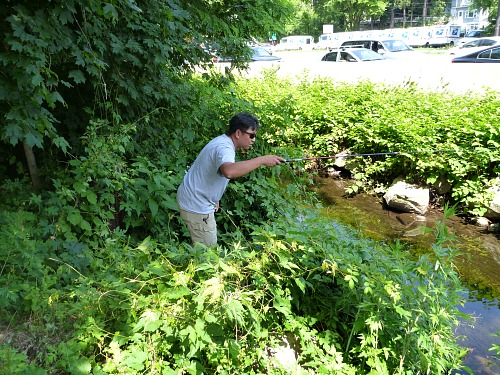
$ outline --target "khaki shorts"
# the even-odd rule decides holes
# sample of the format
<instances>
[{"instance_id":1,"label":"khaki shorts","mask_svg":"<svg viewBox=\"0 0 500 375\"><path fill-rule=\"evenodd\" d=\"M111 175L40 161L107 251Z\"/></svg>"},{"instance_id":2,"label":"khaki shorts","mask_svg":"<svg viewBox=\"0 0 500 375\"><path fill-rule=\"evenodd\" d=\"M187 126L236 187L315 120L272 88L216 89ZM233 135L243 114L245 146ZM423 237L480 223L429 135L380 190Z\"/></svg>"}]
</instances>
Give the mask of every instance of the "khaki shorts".
<instances>
[{"instance_id":1,"label":"khaki shorts","mask_svg":"<svg viewBox=\"0 0 500 375\"><path fill-rule=\"evenodd\" d=\"M181 217L186 225L190 234L193 244L197 242L205 245L209 247L217 244L217 231L215 218L214 213L206 214L197 214L185 211L181 209L180 210Z\"/></svg>"}]
</instances>

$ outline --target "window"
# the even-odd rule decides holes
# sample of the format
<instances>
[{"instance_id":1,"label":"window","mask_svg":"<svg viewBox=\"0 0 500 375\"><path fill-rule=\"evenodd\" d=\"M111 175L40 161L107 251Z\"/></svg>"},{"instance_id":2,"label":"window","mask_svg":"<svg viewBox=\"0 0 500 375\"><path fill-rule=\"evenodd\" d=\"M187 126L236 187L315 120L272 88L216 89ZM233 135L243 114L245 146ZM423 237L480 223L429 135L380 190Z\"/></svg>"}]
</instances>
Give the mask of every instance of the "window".
<instances>
[{"instance_id":1,"label":"window","mask_svg":"<svg viewBox=\"0 0 500 375\"><path fill-rule=\"evenodd\" d=\"M463 48L465 48L478 47L480 44L480 40L475 40L477 41L473 41L465 44L464 43Z\"/></svg>"},{"instance_id":2,"label":"window","mask_svg":"<svg viewBox=\"0 0 500 375\"><path fill-rule=\"evenodd\" d=\"M488 50L483 52L479 54L478 54L477 58L480 59L488 59L490 58L491 50Z\"/></svg>"},{"instance_id":3,"label":"window","mask_svg":"<svg viewBox=\"0 0 500 375\"><path fill-rule=\"evenodd\" d=\"M480 39L480 44L478 45L486 47L495 45L496 43L496 41L491 39L482 39L481 41Z\"/></svg>"},{"instance_id":4,"label":"window","mask_svg":"<svg viewBox=\"0 0 500 375\"><path fill-rule=\"evenodd\" d=\"M496 60L500 60L500 48L496 48L492 49L492 50L490 58Z\"/></svg>"},{"instance_id":5,"label":"window","mask_svg":"<svg viewBox=\"0 0 500 375\"><path fill-rule=\"evenodd\" d=\"M341 52L340 61L355 62L356 62L356 59L349 54L350 53L345 52Z\"/></svg>"},{"instance_id":6,"label":"window","mask_svg":"<svg viewBox=\"0 0 500 375\"><path fill-rule=\"evenodd\" d=\"M466 18L476 18L477 16L477 11L475 10L473 11L468 11L466 14Z\"/></svg>"},{"instance_id":7,"label":"window","mask_svg":"<svg viewBox=\"0 0 500 375\"><path fill-rule=\"evenodd\" d=\"M328 53L323 59L323 61L336 61L337 59L338 52L330 52L332 53Z\"/></svg>"}]
</instances>

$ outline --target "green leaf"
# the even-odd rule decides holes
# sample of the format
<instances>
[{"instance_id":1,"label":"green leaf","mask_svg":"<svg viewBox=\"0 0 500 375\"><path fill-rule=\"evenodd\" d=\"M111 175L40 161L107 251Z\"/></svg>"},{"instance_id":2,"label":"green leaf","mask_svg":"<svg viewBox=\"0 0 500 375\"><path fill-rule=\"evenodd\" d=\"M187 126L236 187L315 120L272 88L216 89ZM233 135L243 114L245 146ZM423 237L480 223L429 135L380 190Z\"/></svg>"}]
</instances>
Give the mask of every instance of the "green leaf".
<instances>
[{"instance_id":1,"label":"green leaf","mask_svg":"<svg viewBox=\"0 0 500 375\"><path fill-rule=\"evenodd\" d=\"M106 3L103 9L104 14L107 15L111 15L112 18L116 21L118 18L118 13L116 9L112 4L108 3Z\"/></svg>"},{"instance_id":2,"label":"green leaf","mask_svg":"<svg viewBox=\"0 0 500 375\"><path fill-rule=\"evenodd\" d=\"M36 146L42 149L41 136L38 132L36 135L32 133L28 133L25 137L25 140L27 144L29 147L33 148L33 146Z\"/></svg>"},{"instance_id":3,"label":"green leaf","mask_svg":"<svg viewBox=\"0 0 500 375\"><path fill-rule=\"evenodd\" d=\"M181 286L183 287L170 287L163 290L162 291L162 297L166 298L173 301L176 301L180 299L185 296L192 294L191 290L189 288L185 287Z\"/></svg>"},{"instance_id":4,"label":"green leaf","mask_svg":"<svg viewBox=\"0 0 500 375\"><path fill-rule=\"evenodd\" d=\"M97 202L97 196L93 191L89 190L86 195L86 196L90 204L95 205Z\"/></svg>"},{"instance_id":5,"label":"green leaf","mask_svg":"<svg viewBox=\"0 0 500 375\"><path fill-rule=\"evenodd\" d=\"M75 210L71 212L70 212L67 217L69 222L74 225L79 225L83 219L79 212Z\"/></svg>"},{"instance_id":6,"label":"green leaf","mask_svg":"<svg viewBox=\"0 0 500 375\"><path fill-rule=\"evenodd\" d=\"M87 82L85 76L83 72L79 70L73 70L69 72L68 76L73 79L76 84L83 83Z\"/></svg>"},{"instance_id":7,"label":"green leaf","mask_svg":"<svg viewBox=\"0 0 500 375\"><path fill-rule=\"evenodd\" d=\"M92 369L92 365L90 361L88 359L82 358L77 358L72 361L72 362L70 366L70 372L73 374L83 375L84 374L90 374Z\"/></svg>"},{"instance_id":8,"label":"green leaf","mask_svg":"<svg viewBox=\"0 0 500 375\"><path fill-rule=\"evenodd\" d=\"M59 102L63 104L65 103L65 102L61 95L56 91L54 91L50 93L50 98L53 104L54 103Z\"/></svg>"},{"instance_id":9,"label":"green leaf","mask_svg":"<svg viewBox=\"0 0 500 375\"><path fill-rule=\"evenodd\" d=\"M90 223L87 221L82 219L82 221L80 223L81 228L85 230L90 231L91 229Z\"/></svg>"},{"instance_id":10,"label":"green leaf","mask_svg":"<svg viewBox=\"0 0 500 375\"><path fill-rule=\"evenodd\" d=\"M144 351L137 349L132 350L134 351L126 351L127 354L125 358L121 363L122 364L127 366L134 370L141 371L145 368L144 361L145 363L148 358L148 353Z\"/></svg>"},{"instance_id":11,"label":"green leaf","mask_svg":"<svg viewBox=\"0 0 500 375\"><path fill-rule=\"evenodd\" d=\"M306 291L306 282L304 278L303 277L299 277L294 279L296 284L301 289L302 293L305 293Z\"/></svg>"},{"instance_id":12,"label":"green leaf","mask_svg":"<svg viewBox=\"0 0 500 375\"><path fill-rule=\"evenodd\" d=\"M172 195L174 196L169 195L165 196L164 200L161 203L162 207L168 209L176 211L180 210L179 209L177 202L175 198L175 194Z\"/></svg>"},{"instance_id":13,"label":"green leaf","mask_svg":"<svg viewBox=\"0 0 500 375\"><path fill-rule=\"evenodd\" d=\"M152 214L153 218L154 217L156 216L158 212L158 207L159 209L157 202L152 199L149 199L148 201L150 210Z\"/></svg>"},{"instance_id":14,"label":"green leaf","mask_svg":"<svg viewBox=\"0 0 500 375\"><path fill-rule=\"evenodd\" d=\"M151 332L155 331L163 324L163 320L159 318L162 316L158 311L148 310L144 311L144 312L134 328L134 332L138 332L142 330L146 332Z\"/></svg>"}]
</instances>

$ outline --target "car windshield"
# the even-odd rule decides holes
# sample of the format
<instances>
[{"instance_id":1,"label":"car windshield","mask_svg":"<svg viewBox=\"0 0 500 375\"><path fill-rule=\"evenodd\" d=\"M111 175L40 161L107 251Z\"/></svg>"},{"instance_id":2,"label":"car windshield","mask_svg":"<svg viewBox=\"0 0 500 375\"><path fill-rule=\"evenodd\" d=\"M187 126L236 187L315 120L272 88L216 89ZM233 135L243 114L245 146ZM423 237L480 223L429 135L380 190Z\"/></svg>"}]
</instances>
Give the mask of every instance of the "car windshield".
<instances>
[{"instance_id":1,"label":"car windshield","mask_svg":"<svg viewBox=\"0 0 500 375\"><path fill-rule=\"evenodd\" d=\"M480 40L479 39L465 44L461 47L464 48L478 47L480 43Z\"/></svg>"},{"instance_id":2,"label":"car windshield","mask_svg":"<svg viewBox=\"0 0 500 375\"><path fill-rule=\"evenodd\" d=\"M272 56L267 50L261 47L256 47L254 48L253 49L253 55L256 56L261 57L265 57Z\"/></svg>"},{"instance_id":3,"label":"car windshield","mask_svg":"<svg viewBox=\"0 0 500 375\"><path fill-rule=\"evenodd\" d=\"M384 43L388 50L391 52L411 51L412 49L402 41L400 40L385 40Z\"/></svg>"},{"instance_id":4,"label":"car windshield","mask_svg":"<svg viewBox=\"0 0 500 375\"><path fill-rule=\"evenodd\" d=\"M464 37L479 37L481 36L483 32L479 31L471 31Z\"/></svg>"}]
</instances>

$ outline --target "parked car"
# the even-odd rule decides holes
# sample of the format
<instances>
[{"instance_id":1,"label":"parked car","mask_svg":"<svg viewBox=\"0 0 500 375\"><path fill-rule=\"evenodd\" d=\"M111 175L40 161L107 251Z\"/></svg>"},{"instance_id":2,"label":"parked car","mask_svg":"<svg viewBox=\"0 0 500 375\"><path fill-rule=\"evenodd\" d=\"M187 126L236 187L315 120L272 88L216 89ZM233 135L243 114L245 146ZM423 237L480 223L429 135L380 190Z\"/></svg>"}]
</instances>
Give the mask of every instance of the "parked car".
<instances>
[{"instance_id":1,"label":"parked car","mask_svg":"<svg viewBox=\"0 0 500 375\"><path fill-rule=\"evenodd\" d=\"M468 54L479 51L491 46L500 45L500 36L495 36L491 37L486 37L478 38L463 45L459 47L455 47L448 50L449 54L457 56Z\"/></svg>"},{"instance_id":2,"label":"parked car","mask_svg":"<svg viewBox=\"0 0 500 375\"><path fill-rule=\"evenodd\" d=\"M359 62L376 61L385 60L385 58L379 54L369 49L362 47L354 47L350 48L342 47L338 49L330 51L322 57L321 61L340 62Z\"/></svg>"},{"instance_id":3,"label":"parked car","mask_svg":"<svg viewBox=\"0 0 500 375\"><path fill-rule=\"evenodd\" d=\"M254 61L280 61L282 57L275 56L270 52L266 49L260 46L253 46L255 47L251 47L252 51L251 60Z\"/></svg>"},{"instance_id":4,"label":"parked car","mask_svg":"<svg viewBox=\"0 0 500 375\"><path fill-rule=\"evenodd\" d=\"M280 61L282 57L275 56L265 48L260 46L254 46L250 47L251 51L250 60L248 61ZM229 57L220 56L214 53L212 61L217 63L226 62L231 62L233 59Z\"/></svg>"},{"instance_id":5,"label":"parked car","mask_svg":"<svg viewBox=\"0 0 500 375\"><path fill-rule=\"evenodd\" d=\"M452 59L452 63L500 63L500 45L495 46L491 47L485 49L461 56L458 56Z\"/></svg>"},{"instance_id":6,"label":"parked car","mask_svg":"<svg viewBox=\"0 0 500 375\"><path fill-rule=\"evenodd\" d=\"M401 40L395 39L355 39L351 40L345 41L341 44L341 47L354 46L360 46L373 51L389 59L410 58L416 57L417 53L409 46Z\"/></svg>"},{"instance_id":7,"label":"parked car","mask_svg":"<svg viewBox=\"0 0 500 375\"><path fill-rule=\"evenodd\" d=\"M460 47L461 46L465 44L478 38L485 37L486 35L486 30L472 30L467 33L464 37L459 39L457 42L456 46Z\"/></svg>"}]
</instances>

